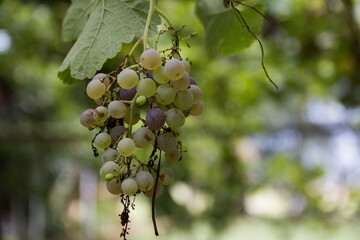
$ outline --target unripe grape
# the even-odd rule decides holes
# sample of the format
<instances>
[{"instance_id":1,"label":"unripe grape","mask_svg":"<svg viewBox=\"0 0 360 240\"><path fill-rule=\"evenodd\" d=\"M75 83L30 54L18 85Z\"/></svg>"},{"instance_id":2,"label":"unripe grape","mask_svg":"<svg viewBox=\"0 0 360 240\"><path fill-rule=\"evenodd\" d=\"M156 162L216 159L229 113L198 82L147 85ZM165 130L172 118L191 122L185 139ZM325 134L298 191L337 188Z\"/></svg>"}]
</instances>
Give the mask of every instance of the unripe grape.
<instances>
[{"instance_id":1,"label":"unripe grape","mask_svg":"<svg viewBox=\"0 0 360 240\"><path fill-rule=\"evenodd\" d=\"M101 166L100 171L100 176L104 181L107 174L112 174L114 176L118 176L121 170L119 165L112 161L107 161Z\"/></svg>"},{"instance_id":2,"label":"unripe grape","mask_svg":"<svg viewBox=\"0 0 360 240\"><path fill-rule=\"evenodd\" d=\"M138 82L138 76L136 72L134 70L130 69L125 69L121 72L120 72L117 78L117 81L120 87L126 89L130 89L136 86Z\"/></svg>"},{"instance_id":3,"label":"unripe grape","mask_svg":"<svg viewBox=\"0 0 360 240\"><path fill-rule=\"evenodd\" d=\"M97 134L94 140L94 144L98 147L104 149L108 148L110 146L111 142L111 138L109 134L104 132Z\"/></svg>"},{"instance_id":4,"label":"unripe grape","mask_svg":"<svg viewBox=\"0 0 360 240\"><path fill-rule=\"evenodd\" d=\"M107 173L109 174L106 174L104 179L106 179L104 180L109 182L113 180L114 180L115 176L111 173Z\"/></svg>"},{"instance_id":5,"label":"unripe grape","mask_svg":"<svg viewBox=\"0 0 360 240\"><path fill-rule=\"evenodd\" d=\"M102 106L100 106L95 109L94 119L97 123L98 124L104 123L108 118L109 114L108 113L108 109Z\"/></svg>"},{"instance_id":6,"label":"unripe grape","mask_svg":"<svg viewBox=\"0 0 360 240\"><path fill-rule=\"evenodd\" d=\"M156 91L157 92L155 96L157 100L160 104L167 105L173 102L175 98L176 94L176 90L168 84L163 84L158 87Z\"/></svg>"},{"instance_id":7,"label":"unripe grape","mask_svg":"<svg viewBox=\"0 0 360 240\"><path fill-rule=\"evenodd\" d=\"M190 115L193 116L197 116L201 114L203 110L204 106L203 102L201 101L200 103L196 104L193 105L190 110Z\"/></svg>"},{"instance_id":8,"label":"unripe grape","mask_svg":"<svg viewBox=\"0 0 360 240\"><path fill-rule=\"evenodd\" d=\"M203 93L201 89L201 88L196 85L190 85L189 89L193 96L193 104L197 104L201 101L203 97Z\"/></svg>"},{"instance_id":9,"label":"unripe grape","mask_svg":"<svg viewBox=\"0 0 360 240\"><path fill-rule=\"evenodd\" d=\"M172 183L174 179L174 175L173 171L169 168L162 168L161 170L160 168L159 179L163 185L168 185Z\"/></svg>"},{"instance_id":10,"label":"unripe grape","mask_svg":"<svg viewBox=\"0 0 360 240\"><path fill-rule=\"evenodd\" d=\"M125 104L120 101L116 100L111 102L110 102L108 106L108 110L111 117L118 119L123 117L126 113L126 108Z\"/></svg>"},{"instance_id":11,"label":"unripe grape","mask_svg":"<svg viewBox=\"0 0 360 240\"><path fill-rule=\"evenodd\" d=\"M144 96L148 98L155 95L156 91L156 86L155 82L151 79L149 78L145 78L140 80L137 86L137 90L138 94Z\"/></svg>"},{"instance_id":12,"label":"unripe grape","mask_svg":"<svg viewBox=\"0 0 360 240\"><path fill-rule=\"evenodd\" d=\"M125 133L127 129L123 126L116 126L112 128L111 129L109 133L111 137L112 144L114 145L121 136Z\"/></svg>"},{"instance_id":13,"label":"unripe grape","mask_svg":"<svg viewBox=\"0 0 360 240\"><path fill-rule=\"evenodd\" d=\"M120 154L124 156L129 156L134 153L135 148L135 144L133 140L129 138L125 138L121 140L120 140L117 146L117 149Z\"/></svg>"},{"instance_id":14,"label":"unripe grape","mask_svg":"<svg viewBox=\"0 0 360 240\"><path fill-rule=\"evenodd\" d=\"M121 88L120 91L120 99L123 100L131 101L134 97L136 94L136 86L134 87L129 89Z\"/></svg>"},{"instance_id":15,"label":"unripe grape","mask_svg":"<svg viewBox=\"0 0 360 240\"><path fill-rule=\"evenodd\" d=\"M161 64L161 56L159 52L154 49L147 49L141 54L140 59L140 64L146 69L150 70L154 70L158 68Z\"/></svg>"},{"instance_id":16,"label":"unripe grape","mask_svg":"<svg viewBox=\"0 0 360 240\"><path fill-rule=\"evenodd\" d=\"M149 144L154 142L155 138L155 136L153 132L149 129L145 127L142 127L140 128L134 132L133 137L134 142L136 147L144 148L148 146Z\"/></svg>"},{"instance_id":17,"label":"unripe grape","mask_svg":"<svg viewBox=\"0 0 360 240\"><path fill-rule=\"evenodd\" d=\"M136 100L136 103L140 106L146 103L146 97L144 96L138 96Z\"/></svg>"},{"instance_id":18,"label":"unripe grape","mask_svg":"<svg viewBox=\"0 0 360 240\"><path fill-rule=\"evenodd\" d=\"M159 108L151 108L147 111L146 120L146 124L147 124L149 129L156 131L156 130L160 130L163 126L165 122L166 117L163 111Z\"/></svg>"},{"instance_id":19,"label":"unripe grape","mask_svg":"<svg viewBox=\"0 0 360 240\"><path fill-rule=\"evenodd\" d=\"M176 81L171 81L171 83L172 87L178 90L184 90L188 88L190 84L190 78L187 72L185 72L182 78Z\"/></svg>"},{"instance_id":20,"label":"unripe grape","mask_svg":"<svg viewBox=\"0 0 360 240\"><path fill-rule=\"evenodd\" d=\"M181 60L181 62L184 66L186 72L189 73L190 73L190 64L185 60Z\"/></svg>"},{"instance_id":21,"label":"unripe grape","mask_svg":"<svg viewBox=\"0 0 360 240\"><path fill-rule=\"evenodd\" d=\"M139 109L135 107L133 113L132 125L136 124L140 119L140 113ZM124 119L123 117L125 123L130 124L130 108L131 107L127 106L126 115L125 113Z\"/></svg>"},{"instance_id":22,"label":"unripe grape","mask_svg":"<svg viewBox=\"0 0 360 240\"><path fill-rule=\"evenodd\" d=\"M101 159L103 163L110 161L115 161L119 156L119 152L116 150L112 148L108 148L102 155Z\"/></svg>"},{"instance_id":23,"label":"unripe grape","mask_svg":"<svg viewBox=\"0 0 360 240\"><path fill-rule=\"evenodd\" d=\"M158 148L163 151L167 152L171 151L175 149L177 145L177 141L176 137L170 132L166 132L168 133L163 133L158 136L157 139Z\"/></svg>"},{"instance_id":24,"label":"unripe grape","mask_svg":"<svg viewBox=\"0 0 360 240\"><path fill-rule=\"evenodd\" d=\"M123 193L130 196L131 195L135 194L137 192L138 188L137 182L133 179L130 178L126 179L121 183L121 189Z\"/></svg>"},{"instance_id":25,"label":"unripe grape","mask_svg":"<svg viewBox=\"0 0 360 240\"><path fill-rule=\"evenodd\" d=\"M158 179L157 188L156 186L156 191L155 198L159 197L163 191L163 186L159 180ZM147 197L152 199L154 193L155 187L154 189L155 183L155 179L154 181L154 185L152 189L150 191L144 192L145 196L147 196Z\"/></svg>"},{"instance_id":26,"label":"unripe grape","mask_svg":"<svg viewBox=\"0 0 360 240\"><path fill-rule=\"evenodd\" d=\"M111 182L107 182L106 185L108 191L112 194L117 195L122 194L121 185L121 181L113 181Z\"/></svg>"},{"instance_id":27,"label":"unripe grape","mask_svg":"<svg viewBox=\"0 0 360 240\"><path fill-rule=\"evenodd\" d=\"M174 129L179 128L183 126L185 122L185 117L184 113L180 110L176 108L172 108L168 110L166 116L166 122L170 128Z\"/></svg>"},{"instance_id":28,"label":"unripe grape","mask_svg":"<svg viewBox=\"0 0 360 240\"><path fill-rule=\"evenodd\" d=\"M175 148L174 150L167 152L165 152L165 160L169 163L173 163L179 161L179 160L181 156L181 151L179 149Z\"/></svg>"},{"instance_id":29,"label":"unripe grape","mask_svg":"<svg viewBox=\"0 0 360 240\"><path fill-rule=\"evenodd\" d=\"M94 100L99 98L102 97L105 92L105 86L100 80L96 79L92 80L88 83L86 90L87 95L92 99L94 99Z\"/></svg>"},{"instance_id":30,"label":"unripe grape","mask_svg":"<svg viewBox=\"0 0 360 240\"><path fill-rule=\"evenodd\" d=\"M178 92L175 98L174 103L177 108L181 110L186 110L190 108L193 104L193 96L190 90L186 89L186 90Z\"/></svg>"},{"instance_id":31,"label":"unripe grape","mask_svg":"<svg viewBox=\"0 0 360 240\"><path fill-rule=\"evenodd\" d=\"M172 59L165 63L164 69L165 75L171 80L175 81L180 79L183 77L185 70L185 68L183 64L177 59Z\"/></svg>"},{"instance_id":32,"label":"unripe grape","mask_svg":"<svg viewBox=\"0 0 360 240\"><path fill-rule=\"evenodd\" d=\"M154 70L152 74L154 79L157 83L162 84L166 83L170 80L169 79L165 74L163 65L162 67L161 65L160 67L155 70Z\"/></svg>"},{"instance_id":33,"label":"unripe grape","mask_svg":"<svg viewBox=\"0 0 360 240\"><path fill-rule=\"evenodd\" d=\"M95 126L96 124L96 122L94 118L95 110L91 109L86 109L80 116L80 123L84 126L88 128L91 128Z\"/></svg>"},{"instance_id":34,"label":"unripe grape","mask_svg":"<svg viewBox=\"0 0 360 240\"><path fill-rule=\"evenodd\" d=\"M139 190L143 191L147 191L151 190L154 185L154 179L152 175L149 172L145 171L141 171L139 172L138 172L135 179L137 183Z\"/></svg>"}]
</instances>

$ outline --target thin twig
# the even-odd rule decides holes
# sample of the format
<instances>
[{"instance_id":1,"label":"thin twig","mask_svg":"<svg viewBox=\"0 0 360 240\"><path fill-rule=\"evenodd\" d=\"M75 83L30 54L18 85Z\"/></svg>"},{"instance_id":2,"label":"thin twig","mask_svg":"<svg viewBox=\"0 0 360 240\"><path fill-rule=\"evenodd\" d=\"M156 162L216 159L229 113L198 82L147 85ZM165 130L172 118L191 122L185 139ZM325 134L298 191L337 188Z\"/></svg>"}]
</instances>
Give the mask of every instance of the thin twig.
<instances>
[{"instance_id":1,"label":"thin twig","mask_svg":"<svg viewBox=\"0 0 360 240\"><path fill-rule=\"evenodd\" d=\"M154 227L154 231L156 236L160 236L159 235L156 222L155 215L155 202L157 186L159 178L160 167L161 161L161 151L160 149L158 165L157 169L157 173L155 183L154 190L152 198L152 219Z\"/></svg>"}]
</instances>

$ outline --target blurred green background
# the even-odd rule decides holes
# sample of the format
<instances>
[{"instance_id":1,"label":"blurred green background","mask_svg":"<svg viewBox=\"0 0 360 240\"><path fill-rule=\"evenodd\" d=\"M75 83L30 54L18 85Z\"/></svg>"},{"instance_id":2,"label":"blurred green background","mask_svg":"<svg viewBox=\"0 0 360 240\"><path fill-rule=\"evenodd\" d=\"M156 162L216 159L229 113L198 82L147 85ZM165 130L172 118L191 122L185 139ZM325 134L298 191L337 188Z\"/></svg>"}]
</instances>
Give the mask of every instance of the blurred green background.
<instances>
[{"instance_id":1,"label":"blurred green background","mask_svg":"<svg viewBox=\"0 0 360 240\"><path fill-rule=\"evenodd\" d=\"M266 15L271 20L265 22L261 35L266 53L266 63L269 73L279 86L279 92L267 81L261 67L261 52L256 42L243 52L227 57L208 55L204 45L204 29L194 13L196 1L160 0L159 5L170 17L178 28L186 25L182 36L198 31L198 36L189 40L190 48L183 44L182 56L191 59L193 75L204 92L205 109L201 117L189 117L183 129L182 140L187 151L180 162L170 166L176 174L176 181L166 189L156 203L157 218L161 239L218 240L238 239L261 240L294 240L302 239L357 240L360 235L360 150L359 145L360 103L360 0L263 0L267 8ZM95 103L88 99L85 93L86 80L67 85L57 79L57 70L72 44L60 41L61 22L71 1L2 0L0 4L0 240L120 239L121 227L118 215L121 210L120 198L107 193L104 183L97 178L101 159L93 157L90 142L94 134L80 125L79 116L84 109L95 107ZM151 219L150 200L140 195L136 200L136 210L131 212L130 239L154 239ZM118 57L108 62L102 71L109 72L121 61L129 48L125 47ZM166 47L166 36L160 46Z\"/></svg>"}]
</instances>

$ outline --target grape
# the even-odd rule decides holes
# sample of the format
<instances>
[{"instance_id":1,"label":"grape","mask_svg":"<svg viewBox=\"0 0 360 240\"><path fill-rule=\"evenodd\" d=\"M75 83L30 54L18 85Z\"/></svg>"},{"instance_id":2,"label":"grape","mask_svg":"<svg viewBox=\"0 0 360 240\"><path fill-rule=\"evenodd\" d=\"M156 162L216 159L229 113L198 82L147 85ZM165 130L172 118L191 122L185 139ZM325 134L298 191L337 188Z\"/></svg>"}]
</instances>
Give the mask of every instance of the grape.
<instances>
[{"instance_id":1,"label":"grape","mask_svg":"<svg viewBox=\"0 0 360 240\"><path fill-rule=\"evenodd\" d=\"M106 185L107 188L110 193L116 195L122 194L121 185L121 181L110 181L112 182L107 182Z\"/></svg>"},{"instance_id":2,"label":"grape","mask_svg":"<svg viewBox=\"0 0 360 240\"><path fill-rule=\"evenodd\" d=\"M169 163L173 163L179 161L181 154L180 150L176 148L174 150L167 152L165 152L165 160Z\"/></svg>"},{"instance_id":3,"label":"grape","mask_svg":"<svg viewBox=\"0 0 360 240\"><path fill-rule=\"evenodd\" d=\"M140 112L138 108L134 108L133 114L132 125L136 124L140 119ZM125 123L130 124L130 108L131 107L127 106L126 115L125 113L124 119L123 117Z\"/></svg>"},{"instance_id":4,"label":"grape","mask_svg":"<svg viewBox=\"0 0 360 240\"><path fill-rule=\"evenodd\" d=\"M192 77L190 77L190 85L197 85L197 84L196 80Z\"/></svg>"},{"instance_id":5,"label":"grape","mask_svg":"<svg viewBox=\"0 0 360 240\"><path fill-rule=\"evenodd\" d=\"M159 179L163 185L168 185L172 183L174 179L174 175L173 171L169 168L162 168L161 170L160 168Z\"/></svg>"},{"instance_id":6,"label":"grape","mask_svg":"<svg viewBox=\"0 0 360 240\"><path fill-rule=\"evenodd\" d=\"M151 108L147 111L146 120L146 124L147 124L149 129L156 131L156 130L160 130L163 126L166 118L164 112L159 108Z\"/></svg>"},{"instance_id":7,"label":"grape","mask_svg":"<svg viewBox=\"0 0 360 240\"><path fill-rule=\"evenodd\" d=\"M101 159L103 163L110 161L115 161L119 156L119 152L116 150L112 148L108 148L102 155Z\"/></svg>"},{"instance_id":8,"label":"grape","mask_svg":"<svg viewBox=\"0 0 360 240\"><path fill-rule=\"evenodd\" d=\"M157 139L157 143L160 150L167 152L169 152L175 149L177 145L177 141L176 137L170 132L166 132L168 133L163 133L158 136Z\"/></svg>"},{"instance_id":9,"label":"grape","mask_svg":"<svg viewBox=\"0 0 360 240\"><path fill-rule=\"evenodd\" d=\"M160 196L163 191L163 186L159 180L157 184L156 192L155 196L156 198ZM152 198L153 196L154 190L155 190L153 185L153 188L151 190L144 193L148 198ZM154 181L155 183L155 180Z\"/></svg>"},{"instance_id":10,"label":"grape","mask_svg":"<svg viewBox=\"0 0 360 240\"><path fill-rule=\"evenodd\" d=\"M100 104L101 106L104 100L104 97L99 97L101 98L95 99L95 103L100 106Z\"/></svg>"},{"instance_id":11,"label":"grape","mask_svg":"<svg viewBox=\"0 0 360 240\"><path fill-rule=\"evenodd\" d=\"M183 76L180 80L175 81L171 81L171 83L172 87L178 90L184 90L188 88L190 84L190 78L187 72L185 72Z\"/></svg>"},{"instance_id":12,"label":"grape","mask_svg":"<svg viewBox=\"0 0 360 240\"><path fill-rule=\"evenodd\" d=\"M176 108L172 108L167 111L166 122L170 128L179 128L183 126L185 122L185 117L184 113L180 110Z\"/></svg>"},{"instance_id":13,"label":"grape","mask_svg":"<svg viewBox=\"0 0 360 240\"><path fill-rule=\"evenodd\" d=\"M138 76L136 72L134 70L130 69L125 69L121 72L120 72L117 78L117 81L120 87L126 89L130 89L136 86L138 82Z\"/></svg>"},{"instance_id":14,"label":"grape","mask_svg":"<svg viewBox=\"0 0 360 240\"><path fill-rule=\"evenodd\" d=\"M143 191L147 191L151 190L154 185L154 179L152 175L149 172L145 171L141 171L139 172L138 172L135 179L137 183L139 190Z\"/></svg>"},{"instance_id":15,"label":"grape","mask_svg":"<svg viewBox=\"0 0 360 240\"><path fill-rule=\"evenodd\" d=\"M201 101L200 103L196 104L193 105L190 110L190 115L193 116L197 116L201 114L203 110L204 106L203 102Z\"/></svg>"},{"instance_id":16,"label":"grape","mask_svg":"<svg viewBox=\"0 0 360 240\"><path fill-rule=\"evenodd\" d=\"M203 97L203 93L201 89L201 88L196 85L191 85L189 89L193 96L193 104L197 104L201 101Z\"/></svg>"},{"instance_id":17,"label":"grape","mask_svg":"<svg viewBox=\"0 0 360 240\"><path fill-rule=\"evenodd\" d=\"M124 194L128 195L132 195L136 193L138 189L138 187L137 183L134 179L128 178L121 183L121 189Z\"/></svg>"},{"instance_id":18,"label":"grape","mask_svg":"<svg viewBox=\"0 0 360 240\"><path fill-rule=\"evenodd\" d=\"M148 146L150 143L154 142L155 136L153 132L149 129L145 127L142 127L140 128L134 132L133 137L134 142L136 147L144 148Z\"/></svg>"},{"instance_id":19,"label":"grape","mask_svg":"<svg viewBox=\"0 0 360 240\"><path fill-rule=\"evenodd\" d=\"M121 155L125 156L129 156L134 153L135 148L135 144L133 140L129 138L125 138L121 140L120 140L117 146L117 149Z\"/></svg>"},{"instance_id":20,"label":"grape","mask_svg":"<svg viewBox=\"0 0 360 240\"><path fill-rule=\"evenodd\" d=\"M92 99L94 99L94 100L99 98L102 97L105 92L105 86L100 80L96 79L92 80L88 83L86 90L87 95Z\"/></svg>"},{"instance_id":21,"label":"grape","mask_svg":"<svg viewBox=\"0 0 360 240\"><path fill-rule=\"evenodd\" d=\"M178 80L183 77L185 70L185 68L183 64L177 59L172 59L165 63L164 70L165 74L169 79L174 81Z\"/></svg>"},{"instance_id":22,"label":"grape","mask_svg":"<svg viewBox=\"0 0 360 240\"><path fill-rule=\"evenodd\" d=\"M158 68L161 64L161 57L159 52L154 49L147 49L141 54L140 59L140 64L146 69L150 70L154 70Z\"/></svg>"},{"instance_id":23,"label":"grape","mask_svg":"<svg viewBox=\"0 0 360 240\"><path fill-rule=\"evenodd\" d=\"M123 100L131 101L134 97L136 94L136 86L134 87L129 89L121 88L120 91L120 99Z\"/></svg>"},{"instance_id":24,"label":"grape","mask_svg":"<svg viewBox=\"0 0 360 240\"><path fill-rule=\"evenodd\" d=\"M185 60L181 60L181 62L184 66L186 72L189 73L190 73L190 64Z\"/></svg>"},{"instance_id":25,"label":"grape","mask_svg":"<svg viewBox=\"0 0 360 240\"><path fill-rule=\"evenodd\" d=\"M101 166L100 171L100 176L104 181L107 174L112 174L114 176L118 176L121 170L119 165L112 161L107 161Z\"/></svg>"},{"instance_id":26,"label":"grape","mask_svg":"<svg viewBox=\"0 0 360 240\"><path fill-rule=\"evenodd\" d=\"M144 96L148 98L155 95L156 91L156 86L155 82L152 79L148 78L144 78L146 79L141 79L138 84L137 89L138 94Z\"/></svg>"},{"instance_id":27,"label":"grape","mask_svg":"<svg viewBox=\"0 0 360 240\"><path fill-rule=\"evenodd\" d=\"M108 110L111 117L118 119L123 117L126 113L126 108L125 104L120 101L116 100L111 102L110 102L108 106Z\"/></svg>"},{"instance_id":28,"label":"grape","mask_svg":"<svg viewBox=\"0 0 360 240\"><path fill-rule=\"evenodd\" d=\"M108 118L108 112L107 108L103 107L104 106L100 106L95 109L94 120L98 123L96 124L104 123Z\"/></svg>"},{"instance_id":29,"label":"grape","mask_svg":"<svg viewBox=\"0 0 360 240\"><path fill-rule=\"evenodd\" d=\"M100 148L105 149L109 147L111 143L111 138L109 134L104 132L97 134L94 141L94 142L96 146Z\"/></svg>"},{"instance_id":30,"label":"grape","mask_svg":"<svg viewBox=\"0 0 360 240\"><path fill-rule=\"evenodd\" d=\"M125 133L127 129L123 126L114 126L116 127L111 128L110 133L109 133L111 137L112 144L114 145L121 136Z\"/></svg>"},{"instance_id":31,"label":"grape","mask_svg":"<svg viewBox=\"0 0 360 240\"><path fill-rule=\"evenodd\" d=\"M138 105L142 105L146 103L146 97L144 96L139 96L138 98L137 96L136 102Z\"/></svg>"},{"instance_id":32,"label":"grape","mask_svg":"<svg viewBox=\"0 0 360 240\"><path fill-rule=\"evenodd\" d=\"M167 76L165 75L164 68L165 67L161 66L159 68L153 71L153 75L152 73L154 79L157 83L162 84L167 83L169 80Z\"/></svg>"},{"instance_id":33,"label":"grape","mask_svg":"<svg viewBox=\"0 0 360 240\"><path fill-rule=\"evenodd\" d=\"M107 75L103 73L99 73L95 75L92 79L92 80L96 79L100 80L104 79Z\"/></svg>"},{"instance_id":34,"label":"grape","mask_svg":"<svg viewBox=\"0 0 360 240\"><path fill-rule=\"evenodd\" d=\"M80 123L84 126L88 128L91 128L95 126L96 124L96 122L94 118L95 111L92 109L86 109L80 116Z\"/></svg>"},{"instance_id":35,"label":"grape","mask_svg":"<svg viewBox=\"0 0 360 240\"><path fill-rule=\"evenodd\" d=\"M155 96L157 100L160 104L167 105L173 102L175 98L176 94L176 90L173 88L168 84L163 84L158 87L156 91L158 91L157 92Z\"/></svg>"},{"instance_id":36,"label":"grape","mask_svg":"<svg viewBox=\"0 0 360 240\"><path fill-rule=\"evenodd\" d=\"M109 173L105 175L105 181L109 181L107 182L114 180L115 176L111 173Z\"/></svg>"},{"instance_id":37,"label":"grape","mask_svg":"<svg viewBox=\"0 0 360 240\"><path fill-rule=\"evenodd\" d=\"M193 104L193 96L190 90L186 89L186 90L178 92L175 98L174 103L177 108L181 110L186 110L190 108Z\"/></svg>"},{"instance_id":38,"label":"grape","mask_svg":"<svg viewBox=\"0 0 360 240\"><path fill-rule=\"evenodd\" d=\"M146 71L145 76L148 78L152 78L150 79L154 80L153 74L149 71Z\"/></svg>"}]
</instances>

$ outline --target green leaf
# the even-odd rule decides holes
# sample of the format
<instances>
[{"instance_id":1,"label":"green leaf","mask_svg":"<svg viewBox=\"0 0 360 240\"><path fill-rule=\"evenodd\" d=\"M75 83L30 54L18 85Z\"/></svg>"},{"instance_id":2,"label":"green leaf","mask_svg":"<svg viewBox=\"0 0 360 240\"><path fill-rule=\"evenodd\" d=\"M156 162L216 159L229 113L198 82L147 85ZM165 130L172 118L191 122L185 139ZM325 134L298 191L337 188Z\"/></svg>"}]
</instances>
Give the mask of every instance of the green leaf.
<instances>
[{"instance_id":1,"label":"green leaf","mask_svg":"<svg viewBox=\"0 0 360 240\"><path fill-rule=\"evenodd\" d=\"M218 51L220 50L223 55L230 55L238 52L250 46L255 39L247 30L236 15L234 10L231 8L224 8L223 1L215 0L198 0L196 7L196 11L197 15L203 24L204 26L206 38L205 43L210 52ZM238 5L238 8L247 23L255 34L260 33L263 22L263 17L251 9ZM259 4L246 3L252 6L264 13L264 4Z\"/></svg>"},{"instance_id":2,"label":"green leaf","mask_svg":"<svg viewBox=\"0 0 360 240\"><path fill-rule=\"evenodd\" d=\"M58 71L58 77L64 81L71 82L69 76L74 79L82 80L86 78L90 78L101 68L107 59L115 57L117 53L121 51L122 43L130 43L135 37L140 38L143 33L146 21L149 5L149 1L139 0L90 0L85 1L79 0L75 0L69 9L63 23L64 33L64 39L73 39L79 37L65 58ZM160 24L160 19L155 13L152 18L150 35L156 34L156 25Z\"/></svg>"}]
</instances>

